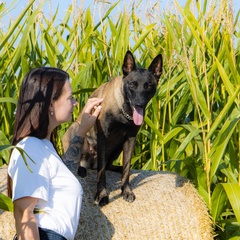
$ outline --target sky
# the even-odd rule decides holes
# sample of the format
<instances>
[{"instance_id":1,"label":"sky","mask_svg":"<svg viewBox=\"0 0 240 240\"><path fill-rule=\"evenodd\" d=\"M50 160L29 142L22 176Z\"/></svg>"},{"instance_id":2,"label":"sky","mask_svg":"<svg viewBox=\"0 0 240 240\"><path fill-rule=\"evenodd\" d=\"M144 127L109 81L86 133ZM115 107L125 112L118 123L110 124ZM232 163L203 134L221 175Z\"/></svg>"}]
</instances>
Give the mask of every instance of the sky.
<instances>
[{"instance_id":1,"label":"sky","mask_svg":"<svg viewBox=\"0 0 240 240\"><path fill-rule=\"evenodd\" d=\"M66 10L68 9L69 5L73 3L80 8L84 8L86 9L89 5L92 9L92 12L96 12L96 16L99 11L96 7L95 2L109 2L113 3L117 0L102 1L92 0L47 0L44 6L43 12L47 15L51 16L55 11L58 5L59 11L58 15L59 21L61 21L61 17L65 15ZM30 0L0 0L0 3L7 3L7 6L10 6L11 11L10 11L2 18L0 18L0 28L2 28L7 24L8 24L10 19L15 20L18 16L20 12L25 8L29 1ZM140 5L140 9L146 10L148 8L150 9L157 1L159 4L157 7L157 11L162 12L167 9L171 9L174 0L142 0ZM240 0L233 0L233 7L235 15L240 8ZM121 0L115 10L116 12L120 7L124 7L124 3L131 3L135 0ZM187 0L178 0L178 2L181 6L185 6ZM42 2L45 0L36 0L36 3ZM139 0L134 2L140 2ZM203 2L203 0L198 1ZM225 1L221 0L219 1ZM225 0L228 1L230 0Z\"/></svg>"}]
</instances>

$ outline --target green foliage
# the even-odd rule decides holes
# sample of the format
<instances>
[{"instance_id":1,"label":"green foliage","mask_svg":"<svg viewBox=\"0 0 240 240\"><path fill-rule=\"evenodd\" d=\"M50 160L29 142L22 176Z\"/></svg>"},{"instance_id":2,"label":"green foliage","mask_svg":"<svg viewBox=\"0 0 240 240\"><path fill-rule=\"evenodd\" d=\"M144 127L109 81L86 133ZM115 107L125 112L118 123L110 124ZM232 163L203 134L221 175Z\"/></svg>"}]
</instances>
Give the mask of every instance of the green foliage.
<instances>
[{"instance_id":1,"label":"green foliage","mask_svg":"<svg viewBox=\"0 0 240 240\"><path fill-rule=\"evenodd\" d=\"M13 204L11 198L8 197L1 193L0 194L0 209L7 211L13 212Z\"/></svg>"},{"instance_id":2,"label":"green foliage","mask_svg":"<svg viewBox=\"0 0 240 240\"><path fill-rule=\"evenodd\" d=\"M155 2L147 17L141 18L138 8L142 1L120 11L116 14L112 14L121 4L121 0L111 5L106 3L101 19L95 22L90 8L84 10L78 9L77 15L73 10L76 6L71 5L59 24L57 20L58 11L48 18L41 13L42 5L34 9L32 0L15 21L10 23L6 32L0 31L0 74L1 78L0 93L0 145L8 145L11 140L14 120L14 113L20 85L23 77L30 68L49 65L67 70L71 77L74 94L80 105L73 114L75 118L91 92L104 82L108 81L110 77L121 74L121 67L126 50L129 49L136 55L138 66L147 67L158 53L163 53L164 69L157 92L147 108L145 121L138 135L134 156L132 160L132 168L169 171L177 172L193 181L208 207L216 227L217 239L237 239L240 235L239 197L240 191L240 78L239 74L240 70L239 11L234 15L229 0L199 1L188 0L185 6L181 7L178 2L174 0L174 9L160 13L156 12L159 0ZM8 162L9 154L4 148L1 153L0 165ZM58 130L61 137L69 124L65 124ZM0 18L4 16L5 6L0 4Z\"/></svg>"}]
</instances>

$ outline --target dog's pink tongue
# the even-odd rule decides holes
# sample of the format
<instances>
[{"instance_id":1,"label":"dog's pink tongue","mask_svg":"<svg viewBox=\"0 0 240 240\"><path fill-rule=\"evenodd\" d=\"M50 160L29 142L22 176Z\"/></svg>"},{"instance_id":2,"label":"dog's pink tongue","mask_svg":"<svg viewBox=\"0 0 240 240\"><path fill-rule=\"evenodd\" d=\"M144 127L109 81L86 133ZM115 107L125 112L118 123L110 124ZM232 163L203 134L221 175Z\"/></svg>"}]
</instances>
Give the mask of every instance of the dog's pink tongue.
<instances>
[{"instance_id":1,"label":"dog's pink tongue","mask_svg":"<svg viewBox=\"0 0 240 240\"><path fill-rule=\"evenodd\" d=\"M138 108L134 108L133 115L133 120L136 126L137 125L141 125L143 121L143 109L141 108L136 107Z\"/></svg>"}]
</instances>

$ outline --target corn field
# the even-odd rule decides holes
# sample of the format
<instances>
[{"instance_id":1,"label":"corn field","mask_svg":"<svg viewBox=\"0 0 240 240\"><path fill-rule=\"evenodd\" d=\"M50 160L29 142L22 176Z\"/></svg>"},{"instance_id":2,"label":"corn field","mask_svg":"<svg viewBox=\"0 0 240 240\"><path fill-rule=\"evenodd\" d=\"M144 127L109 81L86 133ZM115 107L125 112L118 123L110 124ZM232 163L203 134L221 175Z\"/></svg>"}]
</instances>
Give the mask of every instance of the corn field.
<instances>
[{"instance_id":1,"label":"corn field","mask_svg":"<svg viewBox=\"0 0 240 240\"><path fill-rule=\"evenodd\" d=\"M240 67L240 36L239 9L233 9L232 0L204 0L200 1L188 0L183 7L175 0L169 9L162 12L159 1L152 1L152 7L146 7L144 12L138 9L147 1L119 1L112 3L104 1L95 1L95 10L101 13L99 19L95 18L91 7L85 9L76 5L74 0L59 21L57 17L59 13L57 9L51 16L44 15L42 9L46 1L37 4L32 0L13 22L5 23L6 29L0 29L0 166L8 163L14 120L14 114L20 85L24 75L32 68L40 66L49 66L58 67L65 70L70 74L74 95L79 104L74 113L74 120L93 90L114 76L122 74L121 69L124 56L128 48L136 56L138 67L147 67L155 56L159 53L163 54L164 68L156 93L147 108L145 120L139 132L132 160L132 168L138 169L176 172L192 181L207 205L214 223L215 239L240 239ZM11 210L11 201L1 193L0 198L0 208ZM70 123L59 126L59 148L61 151L61 137ZM0 6L0 22L9 10L3 2ZM121 157L115 163L121 165Z\"/></svg>"}]
</instances>

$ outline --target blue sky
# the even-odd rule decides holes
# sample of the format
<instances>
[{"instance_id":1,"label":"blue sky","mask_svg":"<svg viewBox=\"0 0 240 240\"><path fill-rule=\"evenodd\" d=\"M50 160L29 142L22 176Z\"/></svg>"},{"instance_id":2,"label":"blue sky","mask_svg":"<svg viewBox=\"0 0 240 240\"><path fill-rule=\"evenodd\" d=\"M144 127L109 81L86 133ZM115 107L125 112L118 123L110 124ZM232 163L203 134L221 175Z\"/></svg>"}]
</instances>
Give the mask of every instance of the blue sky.
<instances>
[{"instance_id":1,"label":"blue sky","mask_svg":"<svg viewBox=\"0 0 240 240\"><path fill-rule=\"evenodd\" d=\"M96 14L98 14L98 9L96 9L96 5L94 5L95 0L47 0L47 1L44 6L44 13L47 15L51 15L51 13L50 9L52 9L52 13L54 13L58 5L59 6L59 10L58 17L60 22L61 18L61 17L65 15L65 11L67 10L69 6L72 2L76 3L79 7L83 7L85 8L90 5L93 10L95 6ZM30 0L0 0L0 3L7 3L7 6L10 6L13 1L14 3L11 7L12 10L8 13L2 18L0 23L1 27L2 27L9 22L9 19L16 19L18 15L26 6L29 1ZM156 11L158 11L162 13L166 9L171 9L173 6L173 0L142 0L141 3L140 7L144 10L146 10L146 8L150 8L154 3L159 2L159 4ZM233 7L235 14L240 8L240 0L233 0ZM118 6L115 11L120 7L124 5L124 3L129 3L134 1L132 0L122 0L120 4ZM182 6L184 6L187 1L188 0L178 0L178 3ZM36 3L42 2L44 0L36 0ZM110 0L107 2L116 2L116 0ZM222 1L230 1L228 0L219 0ZM140 2L138 1L140 0L136 1L134 2ZM203 0L198 1L203 2Z\"/></svg>"},{"instance_id":2,"label":"blue sky","mask_svg":"<svg viewBox=\"0 0 240 240\"><path fill-rule=\"evenodd\" d=\"M93 4L96 2L107 2L114 3L118 0L59 0L46 0L46 2L44 5L43 12L48 20L53 15L58 7L59 7L57 19L56 23L58 24L61 23L61 19L65 16L67 10L72 3L76 4L80 9L84 8L85 9L90 6L92 10L93 18L95 22L99 22L99 17L101 12L104 12L104 8L106 8L106 4ZM148 8L150 14L155 15L163 14L165 10L174 11L174 0L121 0L119 4L115 8L112 12L112 17L117 16L121 9L122 10L124 6L131 8L130 5L133 2L141 3L137 9L139 17L145 18L146 11ZM0 30L7 31L10 20L14 21L22 11L27 5L30 0L0 0L0 4L2 3L6 3L6 5L10 10L2 17L0 12ZM233 8L235 15L240 9L240 0L233 0ZM187 0L176 0L181 6L185 6ZM157 1L158 3L157 7L154 7L154 11L151 11L152 8ZM43 2L45 0L35 0L35 3ZM202 4L205 0L197 0ZM229 0L218 0L221 1L231 1ZM214 0L209 0L210 2ZM240 27L239 23L238 28Z\"/></svg>"}]
</instances>

